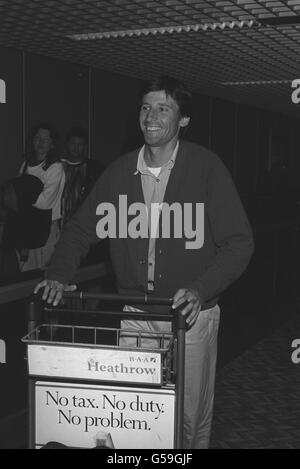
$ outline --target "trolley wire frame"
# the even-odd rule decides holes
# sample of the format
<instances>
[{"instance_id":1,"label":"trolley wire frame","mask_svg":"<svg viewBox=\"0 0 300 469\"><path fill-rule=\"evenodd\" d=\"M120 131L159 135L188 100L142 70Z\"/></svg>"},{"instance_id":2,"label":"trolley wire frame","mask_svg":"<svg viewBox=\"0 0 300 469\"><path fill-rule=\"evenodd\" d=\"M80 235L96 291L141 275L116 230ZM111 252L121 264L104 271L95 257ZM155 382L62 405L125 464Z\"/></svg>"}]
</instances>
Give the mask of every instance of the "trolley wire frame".
<instances>
[{"instance_id":1,"label":"trolley wire frame","mask_svg":"<svg viewBox=\"0 0 300 469\"><path fill-rule=\"evenodd\" d=\"M170 313L163 312L131 311L103 311L99 310L75 311L80 313L114 317L125 319L123 318L155 319L158 321L171 321L173 326L173 331L176 338L173 349L175 366L171 373L175 386L175 400L174 445L176 449L181 449L183 442L184 391L185 344L186 321L181 312L184 305L175 310L171 310L171 306L173 302L171 298L148 296L130 296L114 294L104 294L106 293L93 294L81 292L69 292L62 295L65 299L69 298L83 301L87 299L122 302L126 302L126 304L136 304L170 306ZM41 302L41 296L36 296L29 301L28 310L28 334L22 340L28 343L40 340L38 337L41 326L49 327L49 324L43 324L37 327L41 314L42 309L48 313L69 312L73 310L56 307L51 308L43 302ZM35 434L35 388L36 376L29 376L28 385L29 413L29 448L34 448ZM51 324L50 327L67 327L74 331L78 327L81 329L92 329L85 326L68 326ZM117 334L129 331L122 329L118 330ZM162 336L169 336L169 340L171 333L161 333ZM97 327L93 330L106 329L116 329L114 328L101 328ZM140 331L140 340L143 334L148 334L144 331ZM157 349L162 352L167 352L165 348ZM83 345L88 346L94 345L84 343ZM65 342L66 346L73 342ZM96 348L102 344L94 344ZM52 345L56 342L50 341ZM59 342L60 346L64 343ZM83 344L76 343L79 346Z\"/></svg>"}]
</instances>

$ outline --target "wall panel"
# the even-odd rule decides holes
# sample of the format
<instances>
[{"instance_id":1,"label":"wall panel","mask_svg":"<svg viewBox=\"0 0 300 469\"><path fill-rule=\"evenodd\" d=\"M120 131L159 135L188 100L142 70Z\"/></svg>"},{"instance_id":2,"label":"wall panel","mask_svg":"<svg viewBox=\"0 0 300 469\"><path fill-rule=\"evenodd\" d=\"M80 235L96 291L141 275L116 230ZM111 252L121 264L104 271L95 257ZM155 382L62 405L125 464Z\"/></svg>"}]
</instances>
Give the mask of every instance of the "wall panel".
<instances>
[{"instance_id":1,"label":"wall panel","mask_svg":"<svg viewBox=\"0 0 300 469\"><path fill-rule=\"evenodd\" d=\"M237 105L234 103L216 98L214 97L212 107L211 134L211 149L216 152L223 161L231 173L231 174L235 179L235 157L236 147L235 149L236 141L236 111Z\"/></svg>"},{"instance_id":2,"label":"wall panel","mask_svg":"<svg viewBox=\"0 0 300 469\"><path fill-rule=\"evenodd\" d=\"M187 139L200 144L209 149L210 144L211 120L211 110L212 98L206 96L198 95L194 95L193 98L192 110L191 115L191 119L188 127L186 133L183 138Z\"/></svg>"},{"instance_id":3,"label":"wall panel","mask_svg":"<svg viewBox=\"0 0 300 469\"><path fill-rule=\"evenodd\" d=\"M92 153L95 158L99 159L106 165L111 161L125 152L136 147L142 143L142 136L139 127L138 119L140 103L139 100L140 81L103 72L99 70L93 70L92 83Z\"/></svg>"},{"instance_id":4,"label":"wall panel","mask_svg":"<svg viewBox=\"0 0 300 469\"><path fill-rule=\"evenodd\" d=\"M253 194L255 189L257 140L257 119L258 111L249 107L240 105L237 110L237 125L236 129L237 133L236 137L237 145L237 161L236 165L237 169L236 176L236 185L241 196Z\"/></svg>"},{"instance_id":5,"label":"wall panel","mask_svg":"<svg viewBox=\"0 0 300 469\"><path fill-rule=\"evenodd\" d=\"M26 58L26 129L43 122L48 122L56 128L63 140L68 129L72 126L77 125L88 128L88 118L89 114L88 103L88 87L89 81L88 68L82 66L51 59L35 55L29 54ZM64 151L63 144L60 151Z\"/></svg>"},{"instance_id":6,"label":"wall panel","mask_svg":"<svg viewBox=\"0 0 300 469\"><path fill-rule=\"evenodd\" d=\"M15 175L22 152L22 61L22 52L0 47L0 78L5 81L6 87L6 103L0 103L0 183L6 179Z\"/></svg>"}]
</instances>

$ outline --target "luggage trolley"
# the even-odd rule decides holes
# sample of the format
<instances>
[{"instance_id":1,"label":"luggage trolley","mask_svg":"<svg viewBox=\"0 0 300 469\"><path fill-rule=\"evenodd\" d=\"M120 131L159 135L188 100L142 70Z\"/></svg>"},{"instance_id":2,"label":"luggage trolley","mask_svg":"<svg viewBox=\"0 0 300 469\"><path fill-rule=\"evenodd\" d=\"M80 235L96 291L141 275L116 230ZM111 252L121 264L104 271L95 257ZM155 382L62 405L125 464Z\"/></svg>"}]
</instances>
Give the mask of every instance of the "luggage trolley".
<instances>
[{"instance_id":1,"label":"luggage trolley","mask_svg":"<svg viewBox=\"0 0 300 469\"><path fill-rule=\"evenodd\" d=\"M173 326L171 332L151 332L144 330L55 324L51 321L39 324L41 311L56 315L60 312L68 313L72 310L41 305L41 301L33 299L29 302L28 333L22 340L27 345L29 407L29 448L40 448L52 440L72 448L85 448L106 447L118 449L137 449L182 448L184 384L185 337L186 321L179 309L167 312L127 311L98 311L80 310L75 312L126 319L144 319L160 321L171 321ZM93 294L78 292L64 294L64 299L116 301L128 304L171 306L173 299L148 296L128 296L112 294ZM103 343L103 338L108 332L113 339L111 344Z\"/></svg>"}]
</instances>

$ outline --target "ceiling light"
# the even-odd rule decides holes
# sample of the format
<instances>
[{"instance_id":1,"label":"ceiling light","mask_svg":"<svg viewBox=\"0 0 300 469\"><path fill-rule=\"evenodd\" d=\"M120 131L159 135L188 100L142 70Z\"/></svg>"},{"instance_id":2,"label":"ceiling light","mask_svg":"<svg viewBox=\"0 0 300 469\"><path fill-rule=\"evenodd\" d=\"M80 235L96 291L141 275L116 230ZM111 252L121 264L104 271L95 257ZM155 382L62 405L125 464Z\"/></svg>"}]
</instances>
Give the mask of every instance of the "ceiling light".
<instances>
[{"instance_id":1,"label":"ceiling light","mask_svg":"<svg viewBox=\"0 0 300 469\"><path fill-rule=\"evenodd\" d=\"M287 79L283 80L268 80L250 81L246 81L226 82L222 82L221 85L226 86L251 86L264 85L283 84L291 84L293 81L293 79Z\"/></svg>"},{"instance_id":2,"label":"ceiling light","mask_svg":"<svg viewBox=\"0 0 300 469\"><path fill-rule=\"evenodd\" d=\"M205 23L186 25L178 25L153 28L134 29L126 30L106 31L104 32L67 35L68 38L80 41L88 40L105 39L124 37L140 36L145 35L169 34L185 32L193 32L214 30L237 29L258 27L261 25L257 21L251 20L246 21L229 21L223 22Z\"/></svg>"}]
</instances>

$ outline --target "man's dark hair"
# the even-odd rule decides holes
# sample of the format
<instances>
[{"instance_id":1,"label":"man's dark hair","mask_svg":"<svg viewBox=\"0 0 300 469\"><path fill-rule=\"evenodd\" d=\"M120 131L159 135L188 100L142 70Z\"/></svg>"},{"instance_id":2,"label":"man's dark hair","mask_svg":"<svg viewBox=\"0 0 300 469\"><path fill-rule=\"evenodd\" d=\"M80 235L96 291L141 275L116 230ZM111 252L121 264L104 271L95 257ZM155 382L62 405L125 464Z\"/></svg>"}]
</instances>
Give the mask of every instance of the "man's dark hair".
<instances>
[{"instance_id":1,"label":"man's dark hair","mask_svg":"<svg viewBox=\"0 0 300 469\"><path fill-rule=\"evenodd\" d=\"M76 137L81 138L83 139L85 144L89 143L88 142L88 134L87 130L79 126L73 126L67 133L66 137L66 141L67 143L70 141L71 137Z\"/></svg>"},{"instance_id":2,"label":"man's dark hair","mask_svg":"<svg viewBox=\"0 0 300 469\"><path fill-rule=\"evenodd\" d=\"M148 81L142 89L141 98L150 92L155 91L159 91L164 90L167 96L171 96L177 103L179 107L180 113L182 117L189 117L191 112L190 108L191 104L191 94L187 88L184 83L172 77L164 75L165 76L160 76Z\"/></svg>"}]
</instances>

